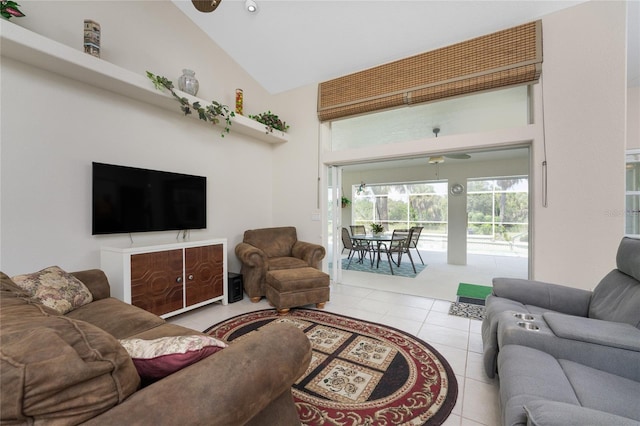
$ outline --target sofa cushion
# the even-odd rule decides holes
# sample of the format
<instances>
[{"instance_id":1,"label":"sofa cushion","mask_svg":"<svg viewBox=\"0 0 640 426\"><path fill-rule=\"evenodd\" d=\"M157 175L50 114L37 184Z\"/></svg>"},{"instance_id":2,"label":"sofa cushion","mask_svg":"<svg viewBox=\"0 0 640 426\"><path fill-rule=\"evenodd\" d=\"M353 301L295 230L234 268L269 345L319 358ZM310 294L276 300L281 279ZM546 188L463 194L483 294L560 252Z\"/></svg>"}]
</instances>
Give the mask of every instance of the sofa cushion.
<instances>
[{"instance_id":1,"label":"sofa cushion","mask_svg":"<svg viewBox=\"0 0 640 426\"><path fill-rule=\"evenodd\" d=\"M301 259L290 257L275 257L269 259L268 264L268 269L271 270L293 269L309 267L309 264Z\"/></svg>"},{"instance_id":2,"label":"sofa cushion","mask_svg":"<svg viewBox=\"0 0 640 426\"><path fill-rule=\"evenodd\" d=\"M120 342L132 358L139 375L144 379L159 379L175 372L207 357L226 347L226 343L212 337L204 335L190 335L188 336L180 336L164 337L151 340L135 339L122 339Z\"/></svg>"},{"instance_id":3,"label":"sofa cushion","mask_svg":"<svg viewBox=\"0 0 640 426\"><path fill-rule=\"evenodd\" d=\"M589 317L607 321L622 322L630 324L636 327L640 327L640 283L634 278L618 270L613 270L603 278L594 290L589 308Z\"/></svg>"},{"instance_id":4,"label":"sofa cushion","mask_svg":"<svg viewBox=\"0 0 640 426\"><path fill-rule=\"evenodd\" d=\"M67 316L88 322L104 330L118 339L128 338L159 326L165 324L165 320L149 312L135 306L127 304L115 298L109 298L96 301L68 313Z\"/></svg>"},{"instance_id":5,"label":"sofa cushion","mask_svg":"<svg viewBox=\"0 0 640 426\"><path fill-rule=\"evenodd\" d=\"M640 421L640 406L639 402L640 390L640 382L612 374L571 361L560 359L558 361L562 368L582 406L601 411Z\"/></svg>"},{"instance_id":6,"label":"sofa cushion","mask_svg":"<svg viewBox=\"0 0 640 426\"><path fill-rule=\"evenodd\" d=\"M19 275L12 277L12 281L27 292L33 297L37 299L44 305L56 310L61 314L64 314L86 304L92 302L93 298L91 293L85 285L71 274L66 272L57 266L51 266L35 273Z\"/></svg>"},{"instance_id":7,"label":"sofa cushion","mask_svg":"<svg viewBox=\"0 0 640 426\"><path fill-rule=\"evenodd\" d=\"M621 241L616 256L616 267L622 272L634 278L638 281L640 281L640 239L636 239L625 237Z\"/></svg>"},{"instance_id":8,"label":"sofa cushion","mask_svg":"<svg viewBox=\"0 0 640 426\"><path fill-rule=\"evenodd\" d=\"M578 426L589 425L640 426L639 422L623 417L600 411L574 405L559 402L543 400L535 400L527 403L524 408L527 414L527 426L567 426L574 425Z\"/></svg>"},{"instance_id":9,"label":"sofa cushion","mask_svg":"<svg viewBox=\"0 0 640 426\"><path fill-rule=\"evenodd\" d=\"M277 257L286 257L292 255L292 248L297 240L296 227L278 227L274 228L269 228L250 230L244 232L243 242L247 243L264 251L268 258Z\"/></svg>"},{"instance_id":10,"label":"sofa cushion","mask_svg":"<svg viewBox=\"0 0 640 426\"><path fill-rule=\"evenodd\" d=\"M1 392L0 411L3 423L37 423L76 424L96 416L121 402L137 390L140 379L128 354L115 338L95 326L60 315L50 315L42 305L28 298L2 297L0 315L0 384Z\"/></svg>"}]
</instances>

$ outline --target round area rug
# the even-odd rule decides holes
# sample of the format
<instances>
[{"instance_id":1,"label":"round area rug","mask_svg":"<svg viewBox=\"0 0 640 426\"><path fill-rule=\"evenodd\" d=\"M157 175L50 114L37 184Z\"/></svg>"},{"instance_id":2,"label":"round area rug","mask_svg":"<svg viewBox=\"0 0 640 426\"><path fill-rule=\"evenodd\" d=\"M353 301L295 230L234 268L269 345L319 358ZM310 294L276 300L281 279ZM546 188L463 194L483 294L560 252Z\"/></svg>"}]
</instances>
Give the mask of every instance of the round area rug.
<instances>
[{"instance_id":1,"label":"round area rug","mask_svg":"<svg viewBox=\"0 0 640 426\"><path fill-rule=\"evenodd\" d=\"M305 425L333 425L337 426L376 425L440 425L449 415L455 404L457 396L457 382L449 364L435 349L416 337L391 327L312 309L295 309L285 316L279 316L273 308L240 315L222 322L205 331L218 339L229 342L276 322L290 322L305 332L311 343L313 352L310 366L302 377L293 385L292 392L301 422Z\"/></svg>"}]
</instances>

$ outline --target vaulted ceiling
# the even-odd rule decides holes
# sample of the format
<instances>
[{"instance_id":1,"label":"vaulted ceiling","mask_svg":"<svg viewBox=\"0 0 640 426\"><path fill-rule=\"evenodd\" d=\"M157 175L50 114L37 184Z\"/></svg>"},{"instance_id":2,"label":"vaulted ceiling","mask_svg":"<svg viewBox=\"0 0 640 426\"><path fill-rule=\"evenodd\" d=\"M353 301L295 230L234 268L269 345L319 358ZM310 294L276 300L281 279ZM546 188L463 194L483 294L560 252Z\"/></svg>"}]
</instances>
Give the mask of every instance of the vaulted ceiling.
<instances>
[{"instance_id":1,"label":"vaulted ceiling","mask_svg":"<svg viewBox=\"0 0 640 426\"><path fill-rule=\"evenodd\" d=\"M324 81L340 76L535 20L543 16L585 1L571 1L510 0L488 1L372 0L255 0L259 11L250 14L245 8L245 0L223 0L213 13L203 13L197 10L190 0L173 0L174 4L269 92L275 94L299 87ZM631 1L630 49L634 54L629 63L631 83L640 84L639 40L640 2Z\"/></svg>"}]
</instances>

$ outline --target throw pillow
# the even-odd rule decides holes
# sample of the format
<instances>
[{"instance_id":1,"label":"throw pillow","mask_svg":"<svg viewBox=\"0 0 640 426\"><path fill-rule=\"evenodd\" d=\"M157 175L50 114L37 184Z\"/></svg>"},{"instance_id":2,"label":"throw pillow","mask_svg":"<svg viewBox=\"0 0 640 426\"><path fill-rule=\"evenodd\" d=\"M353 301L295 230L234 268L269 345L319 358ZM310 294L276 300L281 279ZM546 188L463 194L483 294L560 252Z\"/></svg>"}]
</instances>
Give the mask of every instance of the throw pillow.
<instances>
[{"instance_id":1,"label":"throw pillow","mask_svg":"<svg viewBox=\"0 0 640 426\"><path fill-rule=\"evenodd\" d=\"M227 344L210 336L200 335L192 335L188 336L179 336L165 337L151 340L135 339L121 339L120 342L132 358L134 364L141 378L146 379L159 379L175 372L207 357L226 347Z\"/></svg>"},{"instance_id":2,"label":"throw pillow","mask_svg":"<svg viewBox=\"0 0 640 426\"><path fill-rule=\"evenodd\" d=\"M33 298L37 299L44 305L62 314L66 313L93 301L93 296L87 287L79 280L69 273L66 272L57 266L51 266L35 273L19 275L12 277L13 282L23 289Z\"/></svg>"}]
</instances>

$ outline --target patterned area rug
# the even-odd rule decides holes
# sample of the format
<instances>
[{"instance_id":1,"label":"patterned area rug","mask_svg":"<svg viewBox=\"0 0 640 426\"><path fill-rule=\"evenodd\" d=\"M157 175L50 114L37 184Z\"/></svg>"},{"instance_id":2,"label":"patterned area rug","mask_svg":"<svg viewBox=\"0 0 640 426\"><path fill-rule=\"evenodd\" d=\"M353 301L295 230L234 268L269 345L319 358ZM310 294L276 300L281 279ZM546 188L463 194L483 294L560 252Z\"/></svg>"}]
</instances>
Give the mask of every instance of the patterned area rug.
<instances>
[{"instance_id":1,"label":"patterned area rug","mask_svg":"<svg viewBox=\"0 0 640 426\"><path fill-rule=\"evenodd\" d=\"M462 317L479 320L483 320L485 315L485 306L472 303L453 302L450 307L449 311L449 315L459 316Z\"/></svg>"},{"instance_id":2,"label":"patterned area rug","mask_svg":"<svg viewBox=\"0 0 640 426\"><path fill-rule=\"evenodd\" d=\"M455 404L457 396L457 381L449 364L436 350L414 336L386 326L311 309L292 309L287 316L278 316L275 310L269 309L241 315L222 322L206 330L210 335L229 342L246 334L276 322L286 322L294 324L306 333L312 345L313 353L311 363L305 374L293 387L293 396L303 425L331 425L335 426L378 425L440 425L449 415Z\"/></svg>"},{"instance_id":3,"label":"patterned area rug","mask_svg":"<svg viewBox=\"0 0 640 426\"><path fill-rule=\"evenodd\" d=\"M352 260L350 266L348 259L342 259L342 266L343 270L349 270L387 275L392 275L387 259L381 259L378 269L375 264L372 267L370 260L366 259L361 263L358 262L357 255L356 258ZM414 264L416 269L416 273L414 273L411 264L407 258L404 257L399 268L393 263L393 275L398 276L414 278L427 267L427 265L423 265L419 262Z\"/></svg>"}]
</instances>

